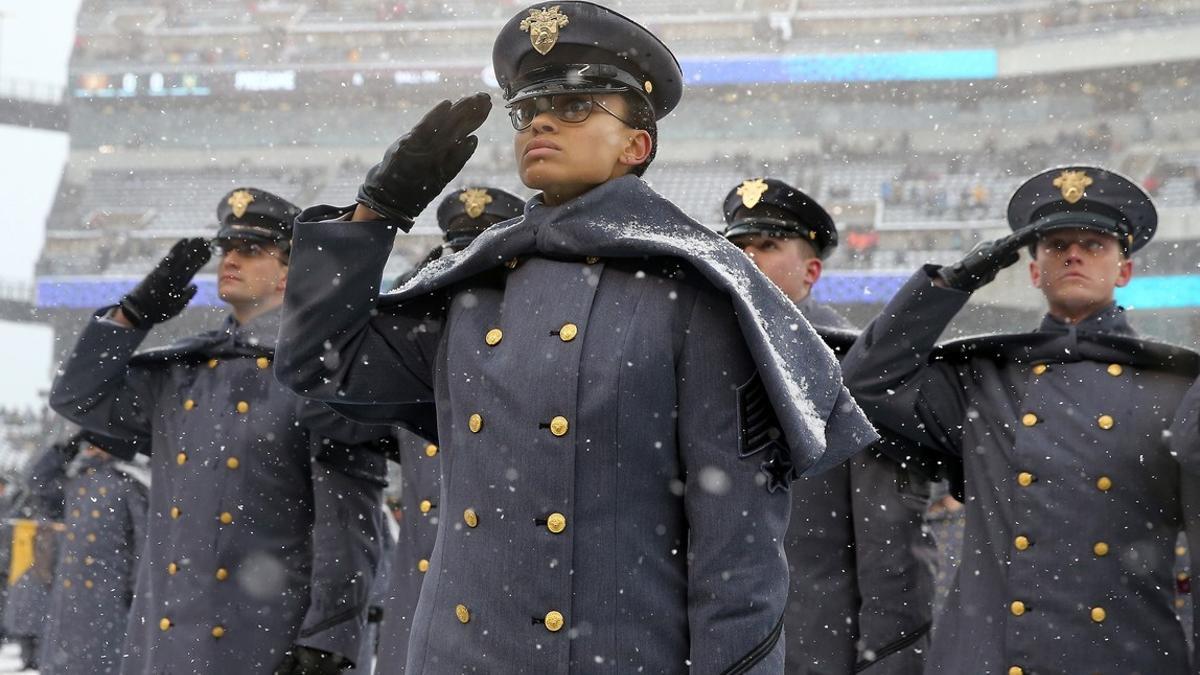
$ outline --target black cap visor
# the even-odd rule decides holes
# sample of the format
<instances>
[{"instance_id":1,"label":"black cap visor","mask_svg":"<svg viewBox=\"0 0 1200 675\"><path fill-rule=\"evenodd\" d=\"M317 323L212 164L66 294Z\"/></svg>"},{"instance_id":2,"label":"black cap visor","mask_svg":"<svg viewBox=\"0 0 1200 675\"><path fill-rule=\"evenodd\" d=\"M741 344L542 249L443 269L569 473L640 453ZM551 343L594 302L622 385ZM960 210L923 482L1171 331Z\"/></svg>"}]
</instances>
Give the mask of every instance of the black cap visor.
<instances>
[{"instance_id":1,"label":"black cap visor","mask_svg":"<svg viewBox=\"0 0 1200 675\"><path fill-rule=\"evenodd\" d=\"M585 94L613 94L634 91L642 95L639 78L614 66L606 64L572 64L564 66L549 66L525 72L513 84L509 98L508 108L518 102L532 98L566 93Z\"/></svg>"}]
</instances>

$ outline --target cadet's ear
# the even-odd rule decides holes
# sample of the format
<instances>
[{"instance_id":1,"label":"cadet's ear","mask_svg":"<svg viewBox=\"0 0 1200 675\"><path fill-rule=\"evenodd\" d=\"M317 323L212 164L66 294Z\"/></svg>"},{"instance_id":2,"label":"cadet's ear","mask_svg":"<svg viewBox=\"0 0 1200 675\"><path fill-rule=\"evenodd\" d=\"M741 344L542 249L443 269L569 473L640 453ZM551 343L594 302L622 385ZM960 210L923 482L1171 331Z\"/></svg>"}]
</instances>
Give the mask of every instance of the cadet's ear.
<instances>
[{"instance_id":1,"label":"cadet's ear","mask_svg":"<svg viewBox=\"0 0 1200 675\"><path fill-rule=\"evenodd\" d=\"M1029 270L1031 283L1034 288L1041 288L1040 281L1041 283L1041 271L1035 258L1029 262Z\"/></svg>"},{"instance_id":2,"label":"cadet's ear","mask_svg":"<svg viewBox=\"0 0 1200 675\"><path fill-rule=\"evenodd\" d=\"M638 129L632 129L619 160L622 165L634 167L643 164L650 156L653 146L653 141L649 131Z\"/></svg>"},{"instance_id":3,"label":"cadet's ear","mask_svg":"<svg viewBox=\"0 0 1200 675\"><path fill-rule=\"evenodd\" d=\"M1122 257L1122 258L1119 264L1118 275L1116 282L1116 287L1124 287L1129 283L1133 275L1133 261L1129 258Z\"/></svg>"}]
</instances>

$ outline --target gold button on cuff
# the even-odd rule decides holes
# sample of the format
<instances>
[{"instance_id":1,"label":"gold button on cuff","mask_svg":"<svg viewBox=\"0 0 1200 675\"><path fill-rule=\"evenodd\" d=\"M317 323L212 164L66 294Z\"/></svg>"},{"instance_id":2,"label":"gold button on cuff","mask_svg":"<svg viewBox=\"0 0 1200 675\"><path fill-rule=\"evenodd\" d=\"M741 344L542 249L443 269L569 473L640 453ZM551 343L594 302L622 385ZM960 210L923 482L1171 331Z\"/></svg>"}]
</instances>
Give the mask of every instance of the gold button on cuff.
<instances>
[{"instance_id":1,"label":"gold button on cuff","mask_svg":"<svg viewBox=\"0 0 1200 675\"><path fill-rule=\"evenodd\" d=\"M1123 372L1123 367L1118 364L1110 364L1107 369L1108 374L1115 377L1120 376Z\"/></svg>"},{"instance_id":2,"label":"gold button on cuff","mask_svg":"<svg viewBox=\"0 0 1200 675\"><path fill-rule=\"evenodd\" d=\"M210 369L215 368L216 368L219 362L217 358L211 358L207 363L207 364Z\"/></svg>"},{"instance_id":3,"label":"gold button on cuff","mask_svg":"<svg viewBox=\"0 0 1200 675\"><path fill-rule=\"evenodd\" d=\"M1107 492L1113 487L1113 483L1111 479L1106 476L1101 476L1096 482L1096 487L1101 491Z\"/></svg>"},{"instance_id":4,"label":"gold button on cuff","mask_svg":"<svg viewBox=\"0 0 1200 675\"><path fill-rule=\"evenodd\" d=\"M1022 668L1017 666L1013 666L1008 669L1008 675L1024 675L1024 672Z\"/></svg>"},{"instance_id":5,"label":"gold button on cuff","mask_svg":"<svg viewBox=\"0 0 1200 675\"><path fill-rule=\"evenodd\" d=\"M271 363L269 358L265 357L258 357L256 360L256 364L259 369L266 369L270 367Z\"/></svg>"},{"instance_id":6,"label":"gold button on cuff","mask_svg":"<svg viewBox=\"0 0 1200 675\"><path fill-rule=\"evenodd\" d=\"M497 328L488 331L485 335L485 343L489 346L496 346L503 340L503 331Z\"/></svg>"},{"instance_id":7,"label":"gold button on cuff","mask_svg":"<svg viewBox=\"0 0 1200 675\"><path fill-rule=\"evenodd\" d=\"M1091 609L1090 615L1092 620L1097 623L1101 623L1105 621L1107 617L1106 611L1101 607L1095 607Z\"/></svg>"},{"instance_id":8,"label":"gold button on cuff","mask_svg":"<svg viewBox=\"0 0 1200 675\"><path fill-rule=\"evenodd\" d=\"M547 630L551 632L558 632L564 627L564 617L559 611L549 611L544 618L544 624Z\"/></svg>"},{"instance_id":9,"label":"gold button on cuff","mask_svg":"<svg viewBox=\"0 0 1200 675\"><path fill-rule=\"evenodd\" d=\"M229 470L234 470L238 469L240 465L240 461L235 457L231 457L226 460L226 465Z\"/></svg>"},{"instance_id":10,"label":"gold button on cuff","mask_svg":"<svg viewBox=\"0 0 1200 675\"><path fill-rule=\"evenodd\" d=\"M418 571L422 573L426 573L428 571L430 564L427 559L422 559L418 561L417 567Z\"/></svg>"},{"instance_id":11,"label":"gold button on cuff","mask_svg":"<svg viewBox=\"0 0 1200 675\"><path fill-rule=\"evenodd\" d=\"M1022 472L1018 474L1017 479L1018 484L1023 487L1027 487L1031 485L1034 481L1034 477L1032 473L1026 472Z\"/></svg>"},{"instance_id":12,"label":"gold button on cuff","mask_svg":"<svg viewBox=\"0 0 1200 675\"><path fill-rule=\"evenodd\" d=\"M1027 427L1031 427L1037 424L1039 420L1036 414L1032 413L1026 413L1022 418L1022 424Z\"/></svg>"},{"instance_id":13,"label":"gold button on cuff","mask_svg":"<svg viewBox=\"0 0 1200 675\"><path fill-rule=\"evenodd\" d=\"M468 422L469 430L473 433L479 433L482 428L483 423L483 419L481 415L477 413L470 415Z\"/></svg>"},{"instance_id":14,"label":"gold button on cuff","mask_svg":"<svg viewBox=\"0 0 1200 675\"><path fill-rule=\"evenodd\" d=\"M456 616L460 623L467 624L470 620L470 613L467 607L462 604L458 604L455 609Z\"/></svg>"},{"instance_id":15,"label":"gold button on cuff","mask_svg":"<svg viewBox=\"0 0 1200 675\"><path fill-rule=\"evenodd\" d=\"M433 506L431 500L422 500L419 504L419 510L423 513L427 513L431 510Z\"/></svg>"},{"instance_id":16,"label":"gold button on cuff","mask_svg":"<svg viewBox=\"0 0 1200 675\"><path fill-rule=\"evenodd\" d=\"M439 449L437 445L433 444L428 444L425 448L425 455L431 458L436 456Z\"/></svg>"},{"instance_id":17,"label":"gold button on cuff","mask_svg":"<svg viewBox=\"0 0 1200 675\"><path fill-rule=\"evenodd\" d=\"M557 437L561 437L567 434L569 429L569 424L567 419L562 416L555 416L550 423L550 430L553 435Z\"/></svg>"},{"instance_id":18,"label":"gold button on cuff","mask_svg":"<svg viewBox=\"0 0 1200 675\"><path fill-rule=\"evenodd\" d=\"M187 454L183 452L177 453L176 461L178 465L182 465L186 463L187 459Z\"/></svg>"},{"instance_id":19,"label":"gold button on cuff","mask_svg":"<svg viewBox=\"0 0 1200 675\"><path fill-rule=\"evenodd\" d=\"M159 625L161 631L167 631L171 627L171 623L169 619L165 617L160 620Z\"/></svg>"},{"instance_id":20,"label":"gold button on cuff","mask_svg":"<svg viewBox=\"0 0 1200 675\"><path fill-rule=\"evenodd\" d=\"M227 512L222 512L219 517L220 522L227 525L233 523L233 517L231 513Z\"/></svg>"},{"instance_id":21,"label":"gold button on cuff","mask_svg":"<svg viewBox=\"0 0 1200 675\"><path fill-rule=\"evenodd\" d=\"M187 399L183 404L183 408L185 411L189 411L195 408L195 401L191 399Z\"/></svg>"},{"instance_id":22,"label":"gold button on cuff","mask_svg":"<svg viewBox=\"0 0 1200 675\"><path fill-rule=\"evenodd\" d=\"M214 638L218 639L222 638L225 634L225 628L219 625L213 627L211 633Z\"/></svg>"},{"instance_id":23,"label":"gold button on cuff","mask_svg":"<svg viewBox=\"0 0 1200 675\"><path fill-rule=\"evenodd\" d=\"M219 581L223 581L227 580L229 576L229 571L225 568L218 568L215 574L215 578Z\"/></svg>"},{"instance_id":24,"label":"gold button on cuff","mask_svg":"<svg viewBox=\"0 0 1200 675\"><path fill-rule=\"evenodd\" d=\"M239 401L236 406L237 413L244 414L248 412L250 408L249 404L245 401Z\"/></svg>"},{"instance_id":25,"label":"gold button on cuff","mask_svg":"<svg viewBox=\"0 0 1200 675\"><path fill-rule=\"evenodd\" d=\"M569 322L564 324L560 329L559 334L560 339L564 342L569 342L575 339L578 334L578 325Z\"/></svg>"},{"instance_id":26,"label":"gold button on cuff","mask_svg":"<svg viewBox=\"0 0 1200 675\"><path fill-rule=\"evenodd\" d=\"M1030 540L1025 535L1019 535L1014 540L1014 546L1018 551L1023 551L1029 548L1030 544Z\"/></svg>"},{"instance_id":27,"label":"gold button on cuff","mask_svg":"<svg viewBox=\"0 0 1200 675\"><path fill-rule=\"evenodd\" d=\"M1010 610L1013 616L1021 616L1025 613L1027 609L1025 605L1022 601L1013 601L1010 606Z\"/></svg>"},{"instance_id":28,"label":"gold button on cuff","mask_svg":"<svg viewBox=\"0 0 1200 675\"><path fill-rule=\"evenodd\" d=\"M1036 364L1032 370L1034 374L1039 376L1047 372L1048 368L1047 364Z\"/></svg>"},{"instance_id":29,"label":"gold button on cuff","mask_svg":"<svg viewBox=\"0 0 1200 675\"><path fill-rule=\"evenodd\" d=\"M465 510L464 509L463 518L468 527L475 528L478 526L478 517L476 511L473 509L469 508Z\"/></svg>"},{"instance_id":30,"label":"gold button on cuff","mask_svg":"<svg viewBox=\"0 0 1200 675\"><path fill-rule=\"evenodd\" d=\"M1109 545L1105 542L1097 542L1093 547L1093 552L1095 556L1099 557L1103 557L1109 554Z\"/></svg>"},{"instance_id":31,"label":"gold button on cuff","mask_svg":"<svg viewBox=\"0 0 1200 675\"><path fill-rule=\"evenodd\" d=\"M170 517L173 519L178 519L182 513L180 508L176 506L172 506L170 510Z\"/></svg>"},{"instance_id":32,"label":"gold button on cuff","mask_svg":"<svg viewBox=\"0 0 1200 675\"><path fill-rule=\"evenodd\" d=\"M178 563L172 562L167 565L167 570L169 575L174 575L178 572L179 568Z\"/></svg>"},{"instance_id":33,"label":"gold button on cuff","mask_svg":"<svg viewBox=\"0 0 1200 675\"><path fill-rule=\"evenodd\" d=\"M1115 420L1109 415L1102 415L1097 419L1097 423L1100 428L1104 430L1108 430L1112 428L1115 424Z\"/></svg>"},{"instance_id":34,"label":"gold button on cuff","mask_svg":"<svg viewBox=\"0 0 1200 675\"><path fill-rule=\"evenodd\" d=\"M547 528L551 533L558 534L563 532L566 528L566 518L563 514L555 512L549 515L547 519Z\"/></svg>"}]
</instances>

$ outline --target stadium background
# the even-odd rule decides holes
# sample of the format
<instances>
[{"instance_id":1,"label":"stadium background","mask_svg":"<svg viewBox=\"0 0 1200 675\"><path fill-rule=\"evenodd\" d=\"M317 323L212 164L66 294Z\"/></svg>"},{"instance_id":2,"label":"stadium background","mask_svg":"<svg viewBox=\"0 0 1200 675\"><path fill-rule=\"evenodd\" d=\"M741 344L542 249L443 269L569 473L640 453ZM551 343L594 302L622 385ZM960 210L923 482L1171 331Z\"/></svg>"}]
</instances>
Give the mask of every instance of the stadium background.
<instances>
[{"instance_id":1,"label":"stadium background","mask_svg":"<svg viewBox=\"0 0 1200 675\"><path fill-rule=\"evenodd\" d=\"M1185 0L1040 1L1002 0L621 0L604 3L651 27L682 61L687 83L684 101L660 126L660 154L645 178L707 226L719 227L721 199L744 178L770 174L816 195L840 223L841 241L815 294L863 325L918 265L950 261L976 243L1008 231L1002 216L1013 188L1038 170L1069 163L1095 163L1135 178L1154 195L1161 216L1158 237L1138 256L1135 281L1119 295L1143 333L1188 346L1200 346L1200 228L1193 224L1200 209L1200 2ZM513 0L316 0L82 0L65 90L0 89L0 121L68 132L70 143L31 287L0 283L0 319L47 324L53 329L55 363L96 307L111 303L142 276L177 238L214 232L216 201L232 187L253 184L304 205L350 202L365 169L436 101L479 90L498 94L490 68L491 41L506 18L530 3ZM1042 312L1022 262L985 289L950 329L953 334L1016 330L1033 325ZM516 178L508 119L497 109L482 130L480 149L454 187L484 184L530 195ZM219 314L211 265L197 279L202 291L184 316L155 330L150 345L209 326ZM397 245L388 274L400 274L438 241L431 209ZM47 423L0 411L9 449L45 436Z\"/></svg>"}]
</instances>

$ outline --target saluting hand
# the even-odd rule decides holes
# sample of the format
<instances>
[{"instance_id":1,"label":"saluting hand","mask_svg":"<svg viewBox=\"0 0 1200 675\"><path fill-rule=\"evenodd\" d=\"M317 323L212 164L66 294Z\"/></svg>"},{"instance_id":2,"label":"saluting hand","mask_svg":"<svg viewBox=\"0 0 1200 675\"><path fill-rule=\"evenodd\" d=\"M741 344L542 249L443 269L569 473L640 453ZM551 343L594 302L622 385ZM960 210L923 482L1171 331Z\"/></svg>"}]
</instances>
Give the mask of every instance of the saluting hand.
<instances>
[{"instance_id":1,"label":"saluting hand","mask_svg":"<svg viewBox=\"0 0 1200 675\"><path fill-rule=\"evenodd\" d=\"M208 241L203 238L185 238L175 243L170 251L140 283L120 301L120 312L133 327L144 330L172 318L181 312L196 293L197 287L190 282L195 275L211 258L211 249Z\"/></svg>"},{"instance_id":2,"label":"saluting hand","mask_svg":"<svg viewBox=\"0 0 1200 675\"><path fill-rule=\"evenodd\" d=\"M938 270L938 276L945 286L967 292L972 292L993 281L999 271L1016 263L1020 256L1020 250L1037 240L1037 233L1031 228L1026 228L999 239L978 244L961 260Z\"/></svg>"},{"instance_id":3,"label":"saluting hand","mask_svg":"<svg viewBox=\"0 0 1200 675\"><path fill-rule=\"evenodd\" d=\"M410 132L396 141L387 151L382 160L368 171L357 197L358 204L386 219L402 223L406 229L429 204L462 169L477 147L478 138L472 134L483 124L492 106L490 96L485 93L477 93L452 103L448 100L443 101L426 114Z\"/></svg>"}]
</instances>

